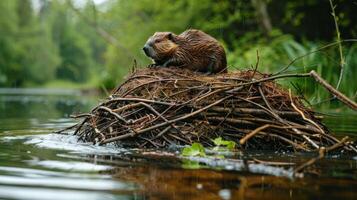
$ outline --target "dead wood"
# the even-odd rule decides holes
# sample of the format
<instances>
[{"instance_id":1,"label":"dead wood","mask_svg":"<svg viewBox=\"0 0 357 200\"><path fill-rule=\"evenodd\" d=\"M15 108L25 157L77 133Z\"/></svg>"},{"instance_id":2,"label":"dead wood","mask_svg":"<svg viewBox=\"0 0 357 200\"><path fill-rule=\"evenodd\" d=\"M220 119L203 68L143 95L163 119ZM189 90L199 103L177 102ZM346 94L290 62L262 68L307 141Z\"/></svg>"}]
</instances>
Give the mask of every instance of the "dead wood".
<instances>
[{"instance_id":1,"label":"dead wood","mask_svg":"<svg viewBox=\"0 0 357 200\"><path fill-rule=\"evenodd\" d=\"M345 103L353 109L356 103L336 91L314 72L303 74L284 74L273 76L262 74L255 70L230 72L226 74L206 75L186 70L175 68L145 68L133 72L109 97L88 113L75 116L75 118L82 118L81 122L70 128L74 130L74 134L79 135L82 140L100 144L114 143L125 147L158 148L168 147L170 144L183 145L199 142L206 146L213 146L212 139L221 136L224 140L234 140L241 149L265 149L289 151L316 151L323 148L329 151L335 151L343 149L347 152L352 152L357 150L345 139L341 141L330 134L328 130L315 115L313 111L303 105L301 99L283 88L273 80L290 77L312 77Z\"/></svg>"}]
</instances>

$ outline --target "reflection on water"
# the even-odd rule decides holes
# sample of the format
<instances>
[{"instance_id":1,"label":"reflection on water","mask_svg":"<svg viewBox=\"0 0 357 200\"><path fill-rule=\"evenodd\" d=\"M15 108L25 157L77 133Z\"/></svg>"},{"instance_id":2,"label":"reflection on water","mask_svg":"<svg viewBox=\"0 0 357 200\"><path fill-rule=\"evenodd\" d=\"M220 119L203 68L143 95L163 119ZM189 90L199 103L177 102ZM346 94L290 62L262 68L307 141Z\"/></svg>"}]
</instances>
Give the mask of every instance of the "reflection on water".
<instances>
[{"instance_id":1,"label":"reflection on water","mask_svg":"<svg viewBox=\"0 0 357 200\"><path fill-rule=\"evenodd\" d=\"M255 173L249 172L243 169L227 168L212 164L210 160L200 161L209 165L198 167L201 169L194 169L169 156L165 157L150 156L112 146L95 146L90 144L77 142L77 138L73 136L51 134L52 131L71 125L76 122L67 117L72 113L89 110L99 100L93 97L76 95L71 92L52 91L52 95L45 95L51 91L38 91L34 93L28 91L0 92L0 199L152 199L300 199L357 199L357 160L349 157L335 157L331 156L322 160L315 168L311 169L312 173L301 179L291 179L284 176L277 177L270 175L267 168ZM350 115L345 120L338 117L328 119L327 123L336 131L342 134L357 135L357 116ZM296 163L309 159L312 155L294 154L289 155L270 153L253 152L245 157L253 156L258 159L291 162Z\"/></svg>"}]
</instances>

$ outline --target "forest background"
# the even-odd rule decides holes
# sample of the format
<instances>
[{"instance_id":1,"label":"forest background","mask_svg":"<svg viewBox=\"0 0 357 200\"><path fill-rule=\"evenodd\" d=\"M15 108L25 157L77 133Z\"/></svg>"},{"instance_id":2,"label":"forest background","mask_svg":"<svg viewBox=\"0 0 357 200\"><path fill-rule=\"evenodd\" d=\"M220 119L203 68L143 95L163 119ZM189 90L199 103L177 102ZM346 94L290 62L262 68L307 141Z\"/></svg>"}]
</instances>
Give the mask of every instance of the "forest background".
<instances>
[{"instance_id":1,"label":"forest background","mask_svg":"<svg viewBox=\"0 0 357 200\"><path fill-rule=\"evenodd\" d=\"M291 65L286 73L300 73L314 70L335 87L339 79L341 64L345 68L339 90L356 101L357 93L357 42L335 42L345 39L357 38L357 0L303 0L299 1L291 0L280 1L266 0L183 0L177 1L167 0L19 0L0 0L0 87L20 87L75 88L83 89L94 88L113 88L129 73L135 62L139 66L144 67L151 62L143 53L141 49L148 37L157 31L169 31L180 33L189 28L200 29L217 38L226 48L229 70L251 69L257 63L257 53L259 57L259 71L272 74L287 65L293 60L316 50L325 45L333 43L335 44L297 60ZM304 94L312 105L317 104L329 98L329 94L307 77L306 79L291 79L282 83L290 87L295 88L295 92ZM331 107L340 105L334 101L323 104Z\"/></svg>"}]
</instances>

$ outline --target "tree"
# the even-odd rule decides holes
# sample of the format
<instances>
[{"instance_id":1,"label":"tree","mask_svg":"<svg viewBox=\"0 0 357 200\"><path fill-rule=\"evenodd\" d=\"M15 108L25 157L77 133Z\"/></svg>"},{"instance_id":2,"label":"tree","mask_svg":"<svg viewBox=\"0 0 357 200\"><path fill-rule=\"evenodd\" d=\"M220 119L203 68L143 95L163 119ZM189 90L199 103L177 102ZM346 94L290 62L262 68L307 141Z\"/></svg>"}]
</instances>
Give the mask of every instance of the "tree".
<instances>
[{"instance_id":1,"label":"tree","mask_svg":"<svg viewBox=\"0 0 357 200\"><path fill-rule=\"evenodd\" d=\"M15 44L15 39L14 35L16 34L18 29L17 24L18 19L16 11L16 1L0 1L0 36L1 34L0 41L0 86L14 86L21 85L23 77L23 70L22 66L19 62L20 55L19 50L20 52L20 47L16 42Z\"/></svg>"},{"instance_id":2,"label":"tree","mask_svg":"<svg viewBox=\"0 0 357 200\"><path fill-rule=\"evenodd\" d=\"M61 79L65 79L77 82L83 82L87 80L89 76L89 70L92 65L91 55L92 55L91 49L89 45L88 38L81 34L81 30L82 24L76 19L74 14L66 6L66 5L58 1L51 1L51 24L52 38L58 48L59 54L62 59L59 65L56 73L56 77Z\"/></svg>"}]
</instances>

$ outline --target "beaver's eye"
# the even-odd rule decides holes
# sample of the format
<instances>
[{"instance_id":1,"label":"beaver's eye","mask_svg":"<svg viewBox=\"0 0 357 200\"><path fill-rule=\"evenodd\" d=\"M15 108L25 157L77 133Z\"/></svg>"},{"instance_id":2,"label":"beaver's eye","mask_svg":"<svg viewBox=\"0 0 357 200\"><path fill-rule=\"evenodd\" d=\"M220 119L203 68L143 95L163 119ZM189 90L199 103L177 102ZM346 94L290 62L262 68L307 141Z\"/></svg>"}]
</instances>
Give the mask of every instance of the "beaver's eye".
<instances>
[{"instance_id":1,"label":"beaver's eye","mask_svg":"<svg viewBox=\"0 0 357 200\"><path fill-rule=\"evenodd\" d=\"M158 43L162 42L160 41L162 40L157 39L153 42Z\"/></svg>"},{"instance_id":2,"label":"beaver's eye","mask_svg":"<svg viewBox=\"0 0 357 200\"><path fill-rule=\"evenodd\" d=\"M171 33L168 34L168 39L171 40L173 40L173 34Z\"/></svg>"}]
</instances>

